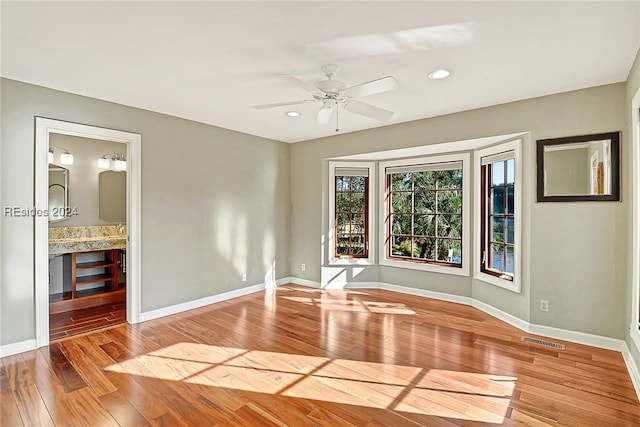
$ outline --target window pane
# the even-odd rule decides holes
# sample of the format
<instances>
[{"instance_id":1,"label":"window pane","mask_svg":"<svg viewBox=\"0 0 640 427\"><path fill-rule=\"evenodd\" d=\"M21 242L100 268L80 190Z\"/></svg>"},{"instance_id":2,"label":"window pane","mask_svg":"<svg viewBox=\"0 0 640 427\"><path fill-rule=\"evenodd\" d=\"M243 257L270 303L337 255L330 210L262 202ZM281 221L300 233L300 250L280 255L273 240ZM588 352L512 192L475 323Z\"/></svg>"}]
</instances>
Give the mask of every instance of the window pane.
<instances>
[{"instance_id":1,"label":"window pane","mask_svg":"<svg viewBox=\"0 0 640 427\"><path fill-rule=\"evenodd\" d=\"M363 176L351 176L350 179L351 185L351 189L352 191L363 192L365 191L365 177Z\"/></svg>"},{"instance_id":2,"label":"window pane","mask_svg":"<svg viewBox=\"0 0 640 427\"><path fill-rule=\"evenodd\" d=\"M511 244L515 243L514 240L514 218L512 217L508 217L507 220L507 238L506 242Z\"/></svg>"},{"instance_id":3,"label":"window pane","mask_svg":"<svg viewBox=\"0 0 640 427\"><path fill-rule=\"evenodd\" d=\"M336 198L336 212L349 212L350 210L350 193L337 193Z\"/></svg>"},{"instance_id":4,"label":"window pane","mask_svg":"<svg viewBox=\"0 0 640 427\"><path fill-rule=\"evenodd\" d=\"M492 229L491 238L491 242L504 243L504 217L491 217L491 231Z\"/></svg>"},{"instance_id":5,"label":"window pane","mask_svg":"<svg viewBox=\"0 0 640 427\"><path fill-rule=\"evenodd\" d=\"M461 264L462 260L462 242L458 240L452 240L449 247L452 249L450 262Z\"/></svg>"},{"instance_id":6,"label":"window pane","mask_svg":"<svg viewBox=\"0 0 640 427\"><path fill-rule=\"evenodd\" d=\"M491 213L496 214L500 214L504 213L504 187L496 187L491 189L491 201L492 209Z\"/></svg>"},{"instance_id":7,"label":"window pane","mask_svg":"<svg viewBox=\"0 0 640 427\"><path fill-rule=\"evenodd\" d=\"M438 189L462 189L462 169L452 169L454 170L438 171Z\"/></svg>"},{"instance_id":8,"label":"window pane","mask_svg":"<svg viewBox=\"0 0 640 427\"><path fill-rule=\"evenodd\" d=\"M351 249L351 255L363 255L365 252L365 247L364 243L353 243Z\"/></svg>"},{"instance_id":9,"label":"window pane","mask_svg":"<svg viewBox=\"0 0 640 427\"><path fill-rule=\"evenodd\" d=\"M351 211L354 212L364 212L365 210L365 197L364 193L351 193Z\"/></svg>"},{"instance_id":10,"label":"window pane","mask_svg":"<svg viewBox=\"0 0 640 427\"><path fill-rule=\"evenodd\" d=\"M394 214L392 217L392 223L391 234L403 234L407 235L411 234L411 215L400 215Z\"/></svg>"},{"instance_id":11,"label":"window pane","mask_svg":"<svg viewBox=\"0 0 640 427\"><path fill-rule=\"evenodd\" d=\"M461 220L461 215L438 215L438 236L441 237L460 238L462 233Z\"/></svg>"},{"instance_id":12,"label":"window pane","mask_svg":"<svg viewBox=\"0 0 640 427\"><path fill-rule=\"evenodd\" d=\"M504 271L504 249L503 245L499 244L491 244L491 257L490 268L494 270L500 271Z\"/></svg>"},{"instance_id":13,"label":"window pane","mask_svg":"<svg viewBox=\"0 0 640 427\"><path fill-rule=\"evenodd\" d=\"M491 181L493 186L501 185L505 184L504 183L504 173L505 173L504 169L505 163L504 161L500 161L492 164L492 179Z\"/></svg>"},{"instance_id":14,"label":"window pane","mask_svg":"<svg viewBox=\"0 0 640 427\"><path fill-rule=\"evenodd\" d=\"M397 173L395 174L391 174L392 190L411 190L412 186L411 181L412 173Z\"/></svg>"},{"instance_id":15,"label":"window pane","mask_svg":"<svg viewBox=\"0 0 640 427\"><path fill-rule=\"evenodd\" d=\"M347 214L343 213L338 213L336 220L336 228L338 233L344 233L347 226L348 225L349 217Z\"/></svg>"},{"instance_id":16,"label":"window pane","mask_svg":"<svg viewBox=\"0 0 640 427\"><path fill-rule=\"evenodd\" d=\"M435 236L435 215L415 215L414 220L414 235L431 236Z\"/></svg>"},{"instance_id":17,"label":"window pane","mask_svg":"<svg viewBox=\"0 0 640 427\"><path fill-rule=\"evenodd\" d=\"M507 183L512 185L515 181L515 159L510 159L506 161L507 165Z\"/></svg>"},{"instance_id":18,"label":"window pane","mask_svg":"<svg viewBox=\"0 0 640 427\"><path fill-rule=\"evenodd\" d=\"M347 235L338 235L336 246L336 253L339 255L348 255L349 253L349 236Z\"/></svg>"},{"instance_id":19,"label":"window pane","mask_svg":"<svg viewBox=\"0 0 640 427\"><path fill-rule=\"evenodd\" d=\"M414 238L414 257L419 259L434 260L435 258L435 253L436 239L432 238Z\"/></svg>"},{"instance_id":20,"label":"window pane","mask_svg":"<svg viewBox=\"0 0 640 427\"><path fill-rule=\"evenodd\" d=\"M506 256L507 254L506 261L506 272L512 274L513 276L514 272L514 247L510 246L507 246L506 249L507 251Z\"/></svg>"},{"instance_id":21,"label":"window pane","mask_svg":"<svg viewBox=\"0 0 640 427\"><path fill-rule=\"evenodd\" d=\"M392 213L411 213L412 209L411 204L411 197L412 193L408 192L393 192L391 198L392 196Z\"/></svg>"},{"instance_id":22,"label":"window pane","mask_svg":"<svg viewBox=\"0 0 640 427\"><path fill-rule=\"evenodd\" d=\"M509 186L508 188L507 186L507 213L512 214L514 214L514 188L513 186Z\"/></svg>"},{"instance_id":23,"label":"window pane","mask_svg":"<svg viewBox=\"0 0 640 427\"><path fill-rule=\"evenodd\" d=\"M459 240L439 239L437 243L437 251L438 261L450 262L461 263L461 243Z\"/></svg>"},{"instance_id":24,"label":"window pane","mask_svg":"<svg viewBox=\"0 0 640 427\"><path fill-rule=\"evenodd\" d=\"M349 187L349 177L336 176L336 191L348 191Z\"/></svg>"},{"instance_id":25,"label":"window pane","mask_svg":"<svg viewBox=\"0 0 640 427\"><path fill-rule=\"evenodd\" d=\"M440 191L437 193L438 203L438 213L461 213L462 203L462 195L461 191Z\"/></svg>"},{"instance_id":26,"label":"window pane","mask_svg":"<svg viewBox=\"0 0 640 427\"><path fill-rule=\"evenodd\" d=\"M401 256L410 257L412 252L411 251L411 238L404 236L392 236L391 256Z\"/></svg>"},{"instance_id":27,"label":"window pane","mask_svg":"<svg viewBox=\"0 0 640 427\"><path fill-rule=\"evenodd\" d=\"M424 192L420 191L415 193L415 213L435 213L436 205L436 192L432 191Z\"/></svg>"},{"instance_id":28,"label":"window pane","mask_svg":"<svg viewBox=\"0 0 640 427\"><path fill-rule=\"evenodd\" d=\"M352 214L350 220L349 227L344 231L350 233L355 233L364 235L365 231L365 214Z\"/></svg>"},{"instance_id":29,"label":"window pane","mask_svg":"<svg viewBox=\"0 0 640 427\"><path fill-rule=\"evenodd\" d=\"M436 171L426 171L424 172L416 172L412 175L414 175L414 191L423 190L435 190L436 176Z\"/></svg>"}]
</instances>

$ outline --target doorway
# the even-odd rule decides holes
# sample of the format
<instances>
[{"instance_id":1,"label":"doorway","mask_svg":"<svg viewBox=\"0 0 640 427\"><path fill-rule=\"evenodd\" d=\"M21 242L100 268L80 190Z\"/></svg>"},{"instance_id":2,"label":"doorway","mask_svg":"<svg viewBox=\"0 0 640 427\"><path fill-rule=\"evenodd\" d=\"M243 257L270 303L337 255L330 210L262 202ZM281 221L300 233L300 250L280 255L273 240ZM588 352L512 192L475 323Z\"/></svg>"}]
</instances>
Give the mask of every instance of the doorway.
<instances>
[{"instance_id":1,"label":"doorway","mask_svg":"<svg viewBox=\"0 0 640 427\"><path fill-rule=\"evenodd\" d=\"M126 215L126 144L95 139L53 133L49 135L49 195L48 199L49 235L49 329L50 342L121 324L126 322L126 239L127 232Z\"/></svg>"},{"instance_id":2,"label":"doorway","mask_svg":"<svg viewBox=\"0 0 640 427\"><path fill-rule=\"evenodd\" d=\"M90 298L81 299L76 297L102 294L122 301L120 314L129 323L138 323L140 316L140 153L141 135L115 130L43 118L36 118L35 206L48 214L36 216L35 222L36 326L36 347L47 346L50 341L50 301L52 293L62 300L65 294L81 304L75 308L81 309L91 305ZM89 178L99 185L104 180L104 194L110 194L103 202L104 212L100 212L99 191L85 200L79 193L77 180L71 180L73 158L73 141L81 145L75 145L76 153L85 152L91 144L97 151L76 161L86 163L93 157L94 172L101 175ZM113 188L124 184L124 195L114 197ZM50 182L49 167L52 163L56 166ZM50 254L61 255L54 263L50 263ZM61 226L55 228L50 242L50 228L53 224ZM49 189L52 183L53 199L50 204ZM104 176L97 171L101 166L104 170ZM69 188L76 181L76 189ZM52 291L50 285L57 286Z\"/></svg>"}]
</instances>

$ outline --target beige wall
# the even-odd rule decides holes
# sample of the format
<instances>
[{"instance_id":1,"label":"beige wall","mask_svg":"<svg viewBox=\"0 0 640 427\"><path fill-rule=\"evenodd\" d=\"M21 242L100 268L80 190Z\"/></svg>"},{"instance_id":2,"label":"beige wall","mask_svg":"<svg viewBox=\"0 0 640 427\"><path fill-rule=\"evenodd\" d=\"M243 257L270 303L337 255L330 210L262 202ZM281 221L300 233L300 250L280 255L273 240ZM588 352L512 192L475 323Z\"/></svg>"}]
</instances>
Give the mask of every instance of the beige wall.
<instances>
[{"instance_id":1,"label":"beige wall","mask_svg":"<svg viewBox=\"0 0 640 427\"><path fill-rule=\"evenodd\" d=\"M427 290L472 297L532 323L618 338L624 337L624 314L619 308L626 304L625 255L617 247L617 243L625 239L625 230L619 223L626 218L629 202L535 203L535 140L541 139L623 130L623 142L626 136L625 84L621 83L518 102L295 144L291 148L291 272L293 276L314 281L321 281L321 243L326 225L327 183L326 158L521 132L531 132L523 148L524 200L523 291L518 294L466 277L460 277L387 267L373 266L356 275L353 270L345 275L353 282L377 281ZM550 300L550 313L539 312L539 299ZM306 263L306 272L300 272L300 263Z\"/></svg>"},{"instance_id":2,"label":"beige wall","mask_svg":"<svg viewBox=\"0 0 640 427\"><path fill-rule=\"evenodd\" d=\"M263 282L274 263L276 279L288 276L289 238L289 145L174 117L4 79L1 83L1 143L0 188L3 206L34 206L34 117L39 116L138 133L142 135L141 301L143 312L225 292ZM13 218L2 216L0 220L0 346L35 338L34 292L34 222L32 218ZM240 281L245 271L247 282Z\"/></svg>"}]
</instances>

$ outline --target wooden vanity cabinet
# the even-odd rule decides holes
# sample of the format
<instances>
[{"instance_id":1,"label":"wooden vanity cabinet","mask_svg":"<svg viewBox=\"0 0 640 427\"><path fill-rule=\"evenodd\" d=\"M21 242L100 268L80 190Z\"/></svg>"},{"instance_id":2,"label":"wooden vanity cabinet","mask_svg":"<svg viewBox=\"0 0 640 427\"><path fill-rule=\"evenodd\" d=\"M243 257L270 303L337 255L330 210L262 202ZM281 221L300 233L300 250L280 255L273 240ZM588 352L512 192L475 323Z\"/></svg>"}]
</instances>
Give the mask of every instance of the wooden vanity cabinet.
<instances>
[{"instance_id":1,"label":"wooden vanity cabinet","mask_svg":"<svg viewBox=\"0 0 640 427\"><path fill-rule=\"evenodd\" d=\"M118 261L119 249L104 250L85 252L75 252L64 255L63 264L65 280L70 288L71 296L72 299L82 297L84 293L90 292L95 293L96 288L86 289L88 285L103 283L104 287L103 291L106 292L117 290L119 286L118 281L119 274Z\"/></svg>"}]
</instances>

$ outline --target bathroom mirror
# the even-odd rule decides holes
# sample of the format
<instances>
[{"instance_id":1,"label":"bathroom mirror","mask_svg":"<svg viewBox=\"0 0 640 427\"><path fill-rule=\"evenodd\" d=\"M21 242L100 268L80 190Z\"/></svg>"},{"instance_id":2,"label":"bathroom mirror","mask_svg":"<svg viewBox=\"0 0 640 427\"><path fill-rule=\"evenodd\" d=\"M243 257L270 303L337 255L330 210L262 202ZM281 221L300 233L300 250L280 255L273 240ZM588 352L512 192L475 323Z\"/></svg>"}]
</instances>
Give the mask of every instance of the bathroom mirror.
<instances>
[{"instance_id":1,"label":"bathroom mirror","mask_svg":"<svg viewBox=\"0 0 640 427\"><path fill-rule=\"evenodd\" d=\"M122 223L126 222L126 171L110 171L99 172L99 218L105 221Z\"/></svg>"},{"instance_id":2,"label":"bathroom mirror","mask_svg":"<svg viewBox=\"0 0 640 427\"><path fill-rule=\"evenodd\" d=\"M537 140L537 201L542 202L596 201L620 201L619 174L619 155L620 133L616 132L541 140Z\"/></svg>"},{"instance_id":3,"label":"bathroom mirror","mask_svg":"<svg viewBox=\"0 0 640 427\"><path fill-rule=\"evenodd\" d=\"M67 213L69 209L68 200L69 202L68 191L68 186L69 178L67 169L59 166L49 165L49 171L48 206L49 222L56 222L68 219Z\"/></svg>"}]
</instances>

